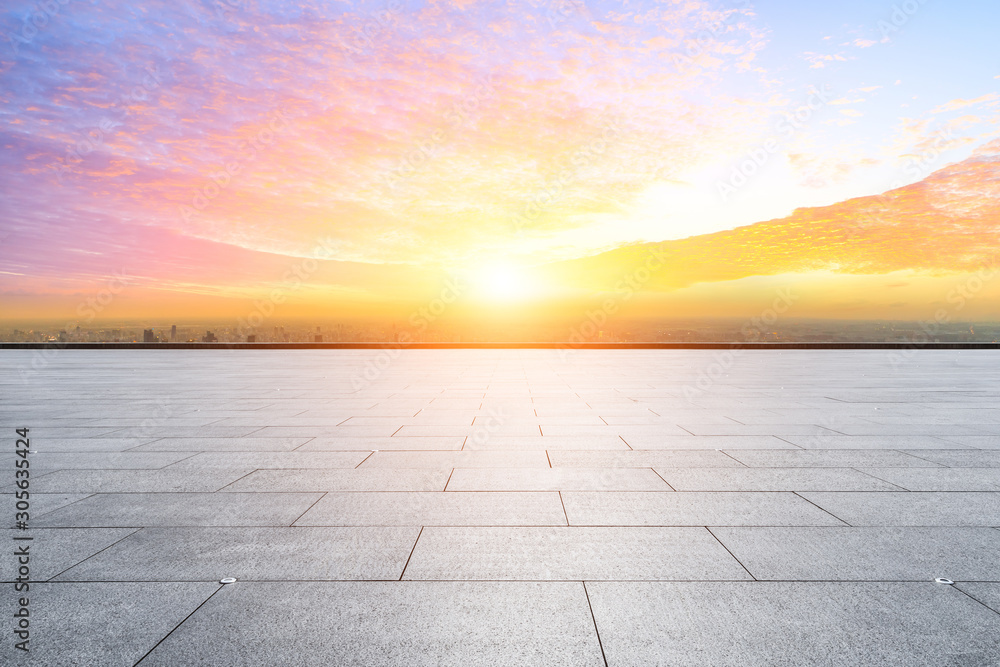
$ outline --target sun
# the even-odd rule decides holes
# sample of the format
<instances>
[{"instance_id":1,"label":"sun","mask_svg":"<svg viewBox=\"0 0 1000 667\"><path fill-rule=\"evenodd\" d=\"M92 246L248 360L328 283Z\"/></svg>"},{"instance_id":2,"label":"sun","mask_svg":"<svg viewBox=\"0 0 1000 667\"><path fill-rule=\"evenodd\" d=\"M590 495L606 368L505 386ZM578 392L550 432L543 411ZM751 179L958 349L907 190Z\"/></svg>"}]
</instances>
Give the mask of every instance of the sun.
<instances>
[{"instance_id":1,"label":"sun","mask_svg":"<svg viewBox=\"0 0 1000 667\"><path fill-rule=\"evenodd\" d=\"M531 285L524 272L521 268L511 264L503 263L494 263L484 267L477 273L477 286L484 297L501 301L513 300L529 296L531 292Z\"/></svg>"}]
</instances>

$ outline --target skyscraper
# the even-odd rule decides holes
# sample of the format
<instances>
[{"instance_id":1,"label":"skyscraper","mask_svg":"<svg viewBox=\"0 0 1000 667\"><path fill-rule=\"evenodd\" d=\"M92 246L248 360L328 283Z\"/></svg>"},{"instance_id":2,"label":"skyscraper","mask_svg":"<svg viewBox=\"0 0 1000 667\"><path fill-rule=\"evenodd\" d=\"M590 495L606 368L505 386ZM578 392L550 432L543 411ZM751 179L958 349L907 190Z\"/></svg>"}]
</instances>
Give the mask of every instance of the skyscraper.
<instances>
[{"instance_id":1,"label":"skyscraper","mask_svg":"<svg viewBox=\"0 0 1000 667\"><path fill-rule=\"evenodd\" d=\"M156 338L153 329L143 329L143 342L146 343L156 342Z\"/></svg>"},{"instance_id":2,"label":"skyscraper","mask_svg":"<svg viewBox=\"0 0 1000 667\"><path fill-rule=\"evenodd\" d=\"M171 326L170 339L171 341L175 341L176 339L177 328L175 324Z\"/></svg>"}]
</instances>

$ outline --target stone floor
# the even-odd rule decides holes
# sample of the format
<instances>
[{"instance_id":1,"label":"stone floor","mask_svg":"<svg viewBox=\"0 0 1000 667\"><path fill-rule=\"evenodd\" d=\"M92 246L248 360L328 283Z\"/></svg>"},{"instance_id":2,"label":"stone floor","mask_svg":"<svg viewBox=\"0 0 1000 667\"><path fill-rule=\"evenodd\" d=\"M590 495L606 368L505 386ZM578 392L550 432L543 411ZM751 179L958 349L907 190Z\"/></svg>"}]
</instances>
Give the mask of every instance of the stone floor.
<instances>
[{"instance_id":1,"label":"stone floor","mask_svg":"<svg viewBox=\"0 0 1000 667\"><path fill-rule=\"evenodd\" d=\"M8 527L14 526L15 427L31 429L29 530L10 529L0 560L1 664L144 665L1000 665L1000 351L797 351L533 350L71 351L16 350L0 352L0 411L5 432L0 487ZM14 649L16 546L30 535L30 655Z\"/></svg>"}]
</instances>

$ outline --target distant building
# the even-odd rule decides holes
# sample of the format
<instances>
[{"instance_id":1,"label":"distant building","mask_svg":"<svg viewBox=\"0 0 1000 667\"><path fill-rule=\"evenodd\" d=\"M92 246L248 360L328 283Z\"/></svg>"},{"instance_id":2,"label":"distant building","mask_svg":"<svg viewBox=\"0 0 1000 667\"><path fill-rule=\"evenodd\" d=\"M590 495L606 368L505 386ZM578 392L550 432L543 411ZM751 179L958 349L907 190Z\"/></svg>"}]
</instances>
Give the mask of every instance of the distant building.
<instances>
[{"instance_id":1,"label":"distant building","mask_svg":"<svg viewBox=\"0 0 1000 667\"><path fill-rule=\"evenodd\" d=\"M321 334L317 334L316 336L315 334L314 342L318 343L322 343L323 341L323 335Z\"/></svg>"},{"instance_id":2,"label":"distant building","mask_svg":"<svg viewBox=\"0 0 1000 667\"><path fill-rule=\"evenodd\" d=\"M143 329L143 342L148 343L157 342L153 329L147 329L149 330Z\"/></svg>"},{"instance_id":3,"label":"distant building","mask_svg":"<svg viewBox=\"0 0 1000 667\"><path fill-rule=\"evenodd\" d=\"M210 343L213 342L218 342L216 335L210 331L206 331L206 335L202 338L202 342Z\"/></svg>"},{"instance_id":4,"label":"distant building","mask_svg":"<svg viewBox=\"0 0 1000 667\"><path fill-rule=\"evenodd\" d=\"M171 327L170 338L171 342L176 340L177 329L176 325L172 325Z\"/></svg>"},{"instance_id":5,"label":"distant building","mask_svg":"<svg viewBox=\"0 0 1000 667\"><path fill-rule=\"evenodd\" d=\"M255 343L256 341L256 335L248 335L247 338L247 343Z\"/></svg>"}]
</instances>

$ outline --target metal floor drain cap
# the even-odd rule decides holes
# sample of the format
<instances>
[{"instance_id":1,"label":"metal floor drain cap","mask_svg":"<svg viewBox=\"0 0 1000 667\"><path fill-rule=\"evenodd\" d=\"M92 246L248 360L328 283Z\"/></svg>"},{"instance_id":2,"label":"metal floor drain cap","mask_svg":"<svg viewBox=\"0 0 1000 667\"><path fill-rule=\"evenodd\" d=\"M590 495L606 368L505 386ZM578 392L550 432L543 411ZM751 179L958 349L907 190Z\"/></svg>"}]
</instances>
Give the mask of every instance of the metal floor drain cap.
<instances>
[{"instance_id":1,"label":"metal floor drain cap","mask_svg":"<svg viewBox=\"0 0 1000 667\"><path fill-rule=\"evenodd\" d=\"M237 579L233 577L225 577L227 578L222 578L219 583L224 584L230 584L234 583L238 580Z\"/></svg>"},{"instance_id":2,"label":"metal floor drain cap","mask_svg":"<svg viewBox=\"0 0 1000 667\"><path fill-rule=\"evenodd\" d=\"M941 584L952 585L954 584L954 581L947 578L944 578L940 577L935 579L935 583Z\"/></svg>"}]
</instances>

